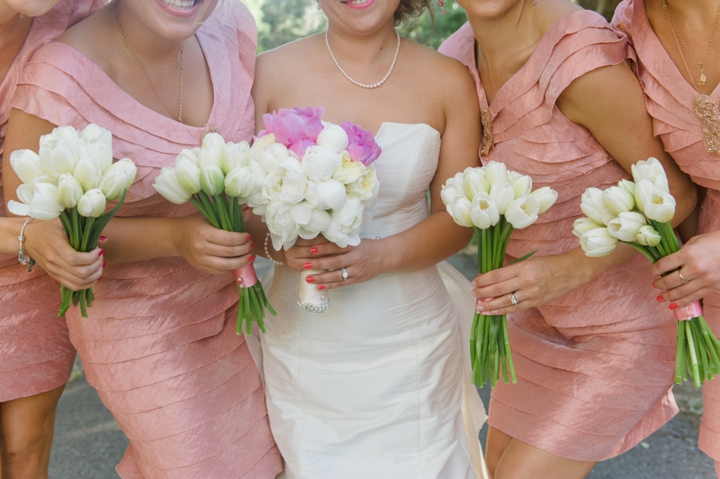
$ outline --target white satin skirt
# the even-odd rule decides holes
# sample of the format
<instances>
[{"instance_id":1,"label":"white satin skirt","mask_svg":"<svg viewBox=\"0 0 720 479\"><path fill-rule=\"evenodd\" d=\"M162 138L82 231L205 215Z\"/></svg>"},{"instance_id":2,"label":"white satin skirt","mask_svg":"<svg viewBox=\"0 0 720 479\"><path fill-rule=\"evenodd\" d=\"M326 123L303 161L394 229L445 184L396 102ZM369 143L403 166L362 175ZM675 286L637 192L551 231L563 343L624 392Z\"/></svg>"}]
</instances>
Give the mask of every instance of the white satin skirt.
<instances>
[{"instance_id":1,"label":"white satin skirt","mask_svg":"<svg viewBox=\"0 0 720 479\"><path fill-rule=\"evenodd\" d=\"M329 291L333 306L322 314L304 312L296 306L299 273L277 266L265 279L267 296L279 314L266 320L267 334L253 334L252 340L262 339L262 359L255 355L263 372L271 428L286 464L285 474L288 479L472 479L487 477L477 435L485 417L485 411L474 387L469 386L469 361L468 340L474 305L469 282L447 263L418 271L386 274L367 282Z\"/></svg>"}]
</instances>

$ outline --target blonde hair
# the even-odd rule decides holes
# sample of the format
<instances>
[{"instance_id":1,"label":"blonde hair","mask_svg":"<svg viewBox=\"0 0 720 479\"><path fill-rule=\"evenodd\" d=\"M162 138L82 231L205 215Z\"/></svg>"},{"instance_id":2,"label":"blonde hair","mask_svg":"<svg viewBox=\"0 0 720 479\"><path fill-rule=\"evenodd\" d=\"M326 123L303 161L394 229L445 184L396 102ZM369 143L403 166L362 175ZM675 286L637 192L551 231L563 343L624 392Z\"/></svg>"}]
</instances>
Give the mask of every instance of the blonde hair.
<instances>
[{"instance_id":1,"label":"blonde hair","mask_svg":"<svg viewBox=\"0 0 720 479\"><path fill-rule=\"evenodd\" d=\"M401 0L394 14L395 24L397 26L407 24L421 16L425 9L429 10L434 26L434 13L432 0Z\"/></svg>"}]
</instances>

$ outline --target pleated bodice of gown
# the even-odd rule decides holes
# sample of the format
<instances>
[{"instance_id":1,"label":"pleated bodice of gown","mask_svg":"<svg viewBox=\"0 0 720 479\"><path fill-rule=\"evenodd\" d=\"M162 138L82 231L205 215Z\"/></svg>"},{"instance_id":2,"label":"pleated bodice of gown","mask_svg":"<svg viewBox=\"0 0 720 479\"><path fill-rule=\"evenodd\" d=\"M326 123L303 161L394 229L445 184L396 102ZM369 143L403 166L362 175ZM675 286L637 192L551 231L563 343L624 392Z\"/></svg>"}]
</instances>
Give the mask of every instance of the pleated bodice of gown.
<instances>
[{"instance_id":1,"label":"pleated bodice of gown","mask_svg":"<svg viewBox=\"0 0 720 479\"><path fill-rule=\"evenodd\" d=\"M95 289L96 298L86 320L73 310L67 314L71 340L80 353L88 379L131 442L117 470L121 477L153 479L272 479L281 471L281 459L270 432L261 379L242 336L235 335L238 294L232 275L209 275L196 270L180 257L108 265ZM37 52L25 71L15 107L56 124L81 128L92 122L112 131L115 158L129 157L137 164L138 174L117 217L177 217L194 213L192 205L172 205L151 187L162 166L172 166L176 155L184 148L199 146L205 129L184 125L151 111L126 94L90 59L66 44L52 43ZM208 122L228 141L249 140L254 132L254 109L251 94L257 33L251 13L239 2L227 2L195 33L210 70L215 99Z\"/></svg>"},{"instance_id":2,"label":"pleated bodice of gown","mask_svg":"<svg viewBox=\"0 0 720 479\"><path fill-rule=\"evenodd\" d=\"M711 153L706 150L701 122L695 111L694 102L697 92L685 79L670 57L649 23L643 0L624 0L617 8L612 24L629 37L629 55L631 63L641 82L645 95L646 107L653 119L654 133L662 139L665 150L671 155L683 171L689 175L696 184L707 188L707 193L701 205L698 233L701 234L720 230L720 156ZM704 399L703 421L700 432L700 448L720 462L720 380L715 379L703 385ZM705 318L716 334L720 335L720 294L716 293L703 299ZM709 96L720 102L720 85Z\"/></svg>"},{"instance_id":3,"label":"pleated bodice of gown","mask_svg":"<svg viewBox=\"0 0 720 479\"><path fill-rule=\"evenodd\" d=\"M296 305L300 274L285 267L276 267L267 295L279 314L265 323L268 329L262 340L264 372L271 427L286 463L287 479L365 479L440 478L469 479L484 476L477 435L485 414L475 390L463 383L463 360L467 361L468 337L473 308L469 282L446 264L413 271L383 274L369 281L329 291L333 307L321 314L303 312ZM383 150L375 165L380 183L379 197L370 210L373 220L364 224L361 238L386 237L407 230L428 216L428 206L425 194L437 168L441 134L426 124L383 123L375 138Z\"/></svg>"},{"instance_id":4,"label":"pleated bodice of gown","mask_svg":"<svg viewBox=\"0 0 720 479\"><path fill-rule=\"evenodd\" d=\"M65 319L56 317L60 301L59 283L50 278L38 265L29 275L26 267L18 263L17 254L0 254L0 339L0 403L45 392L60 387L68 380L75 357L75 350L70 342ZM26 64L38 49L99 8L104 3L99 0L62 0L44 15L34 18L26 39L0 86L0 158L3 154L4 139L11 110L11 101ZM0 217L5 217L2 180L2 166L0 163Z\"/></svg>"},{"instance_id":5,"label":"pleated bodice of gown","mask_svg":"<svg viewBox=\"0 0 720 479\"><path fill-rule=\"evenodd\" d=\"M678 412L670 389L673 381L675 350L675 325L669 309L654 300L648 261L639 256L604 272L595 279L551 303L510 315L508 321L518 380L516 385L498 385L493 391L489 414L490 425L516 438L561 457L584 461L607 459L631 448ZM614 32L603 18L594 12L578 11L557 21L541 39L526 64L499 90L489 106L475 63L475 39L468 23L441 45L440 51L465 63L475 80L481 107L492 123L493 144L487 155L481 155L482 162L501 161L510 169L532 177L534 188L549 186L559 192L558 202L531 226L514 232L508 248L509 255L517 258L537 249L536 255L562 254L580 245L572 233L574 220L582 216L579 199L587 187L606 188L629 176L584 127L572 123L555 105L560 94L573 80L593 70L625 61L625 39Z\"/></svg>"}]
</instances>

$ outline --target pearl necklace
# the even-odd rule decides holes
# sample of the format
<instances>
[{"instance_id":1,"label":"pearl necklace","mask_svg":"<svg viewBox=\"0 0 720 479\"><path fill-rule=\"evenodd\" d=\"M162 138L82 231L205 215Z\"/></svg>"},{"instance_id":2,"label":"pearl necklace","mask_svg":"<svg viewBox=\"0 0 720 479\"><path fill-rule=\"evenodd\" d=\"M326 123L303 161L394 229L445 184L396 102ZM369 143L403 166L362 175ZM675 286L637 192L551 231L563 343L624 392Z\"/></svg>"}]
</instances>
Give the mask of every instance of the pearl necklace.
<instances>
[{"instance_id":1,"label":"pearl necklace","mask_svg":"<svg viewBox=\"0 0 720 479\"><path fill-rule=\"evenodd\" d=\"M397 45L394 57L391 65L386 75L379 82L372 84L365 84L357 81L350 77L340 65L333 53L330 46L328 38L328 32L326 29L325 34L325 40L327 48L334 63L341 73L352 83L360 87L368 89L372 89L380 87L387 81L393 70L396 64L400 48L401 41L399 33L395 30L397 38Z\"/></svg>"}]
</instances>

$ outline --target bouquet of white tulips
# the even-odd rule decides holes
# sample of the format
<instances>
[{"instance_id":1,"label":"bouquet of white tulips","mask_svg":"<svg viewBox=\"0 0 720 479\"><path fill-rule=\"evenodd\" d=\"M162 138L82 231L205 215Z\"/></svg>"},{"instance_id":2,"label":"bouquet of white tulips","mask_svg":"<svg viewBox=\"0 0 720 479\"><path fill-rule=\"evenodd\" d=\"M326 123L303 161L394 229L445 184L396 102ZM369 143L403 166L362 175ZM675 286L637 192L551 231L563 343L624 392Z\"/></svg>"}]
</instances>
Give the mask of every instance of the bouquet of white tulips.
<instances>
[{"instance_id":1,"label":"bouquet of white tulips","mask_svg":"<svg viewBox=\"0 0 720 479\"><path fill-rule=\"evenodd\" d=\"M256 194L260 187L250 166L250 148L247 142L236 143L226 142L218 133L209 133L204 137L201 148L188 149L182 150L175 160L175 167L164 167L152 186L171 203L183 204L189 201L206 217L212 226L231 232L247 232L240 205L246 203L249 196ZM232 270L236 280L239 295L237 333L241 335L244 323L246 333L251 334L252 321L257 322L261 330L265 332L264 320L266 308L272 315L276 314L266 297L262 284L258 281L253 264L249 263L241 268Z\"/></svg>"},{"instance_id":2,"label":"bouquet of white tulips","mask_svg":"<svg viewBox=\"0 0 720 479\"><path fill-rule=\"evenodd\" d=\"M251 164L262 187L258 193L248 199L248 203L267 225L275 250L292 248L297 238L312 239L322 234L327 240L342 247L359 245L359 234L365 210L377 197L379 184L373 163L382 152L371 133L350 122L339 125L321 121L322 108L308 108L281 109L278 113L266 114L263 118L265 130L259 133L251 149ZM306 270L301 273L297 305L306 311L320 313L328 309L332 304L326 292L307 282L306 277L321 271Z\"/></svg>"},{"instance_id":3,"label":"bouquet of white tulips","mask_svg":"<svg viewBox=\"0 0 720 479\"><path fill-rule=\"evenodd\" d=\"M490 162L487 166L467 169L451 178L443 185L441 195L448 212L457 224L467 227L473 227L478 244L478 269L481 274L504 267L507 246L514 229L524 229L536 222L538 215L548 210L557 200L558 194L548 186L532 191L532 178L513 171L508 171L505 164L500 162ZM480 387L490 381L492 388L497 384L502 369L504 383L517 383L509 340L506 315L485 315L475 312L471 334L471 359L474 384ZM530 257L533 252L514 261L521 261Z\"/></svg>"},{"instance_id":4,"label":"bouquet of white tulips","mask_svg":"<svg viewBox=\"0 0 720 479\"><path fill-rule=\"evenodd\" d=\"M580 238L581 245L587 256L597 257L609 254L614 250L618 242L629 244L646 256L652 263L679 250L680 246L670 222L674 215L676 203L669 191L668 181L661 163L653 157L632 166L633 181L622 180L618 184L603 191L596 188L590 188L582 195L581 210L588 216L575 220L573 233ZM675 380L679 384L690 375L696 386L720 373L720 343L704 319L699 301L674 311L678 326Z\"/></svg>"},{"instance_id":5,"label":"bouquet of white tulips","mask_svg":"<svg viewBox=\"0 0 720 479\"><path fill-rule=\"evenodd\" d=\"M124 201L126 192L134 180L137 171L133 162L126 158L113 163L112 136L109 131L94 124L90 124L80 132L69 126L56 127L50 134L41 136L38 155L31 150L16 150L10 156L11 166L23 183L16 190L21 203L10 200L8 210L14 214L44 220L51 220L59 217L72 247L78 252L88 252L96 248L103 229L118 211ZM82 316L87 318L87 308L93 304L94 296L92 288L75 292L61 285L62 302L58 316L64 316L71 304L80 307ZM107 202L117 200L117 204L111 211L105 213Z\"/></svg>"}]
</instances>

